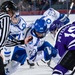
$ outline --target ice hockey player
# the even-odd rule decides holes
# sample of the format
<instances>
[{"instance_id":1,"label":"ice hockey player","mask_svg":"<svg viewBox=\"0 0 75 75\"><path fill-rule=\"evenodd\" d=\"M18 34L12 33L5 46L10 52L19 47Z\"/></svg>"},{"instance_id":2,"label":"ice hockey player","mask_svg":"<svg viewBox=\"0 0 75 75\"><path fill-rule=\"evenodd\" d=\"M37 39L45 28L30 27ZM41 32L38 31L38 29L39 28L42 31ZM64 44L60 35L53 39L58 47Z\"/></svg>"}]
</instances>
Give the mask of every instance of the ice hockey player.
<instances>
[{"instance_id":1,"label":"ice hockey player","mask_svg":"<svg viewBox=\"0 0 75 75\"><path fill-rule=\"evenodd\" d=\"M59 57L60 57L58 62L56 66L54 68L52 75L65 75L67 73L69 75L71 74L68 72L73 71L75 64L75 58L74 60L75 55L75 51L74 48L75 50L74 43L74 39L75 39L74 35L75 31L74 30L75 26L75 22L74 22L71 24L65 25L59 29L56 35L55 42L55 47L58 51ZM73 74L72 73L72 75L73 75Z\"/></svg>"},{"instance_id":2,"label":"ice hockey player","mask_svg":"<svg viewBox=\"0 0 75 75\"><path fill-rule=\"evenodd\" d=\"M18 8L15 3L14 3L10 1L5 1L2 5L2 9L5 9L3 10L8 9L7 13L10 15L11 19L10 27L10 31L8 39L14 40L13 39L13 37L18 40L23 40L24 39L24 35L25 29L27 25L24 19L19 15L19 11ZM5 63L6 64L8 64L11 58L11 48L13 47L9 46L11 47L6 47L5 45L4 49Z\"/></svg>"}]
</instances>

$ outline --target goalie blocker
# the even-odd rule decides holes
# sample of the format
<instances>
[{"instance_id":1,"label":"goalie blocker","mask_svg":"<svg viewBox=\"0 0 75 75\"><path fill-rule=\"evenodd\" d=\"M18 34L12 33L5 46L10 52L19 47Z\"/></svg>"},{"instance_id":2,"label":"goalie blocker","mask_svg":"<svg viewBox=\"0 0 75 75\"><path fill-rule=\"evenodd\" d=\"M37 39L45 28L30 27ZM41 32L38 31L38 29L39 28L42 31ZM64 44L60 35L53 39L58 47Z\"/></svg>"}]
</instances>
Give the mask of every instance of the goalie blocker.
<instances>
[{"instance_id":1,"label":"goalie blocker","mask_svg":"<svg viewBox=\"0 0 75 75\"><path fill-rule=\"evenodd\" d=\"M75 65L75 50L70 50L66 52L62 58L59 64L65 68L69 70L73 70L73 69Z\"/></svg>"}]
</instances>

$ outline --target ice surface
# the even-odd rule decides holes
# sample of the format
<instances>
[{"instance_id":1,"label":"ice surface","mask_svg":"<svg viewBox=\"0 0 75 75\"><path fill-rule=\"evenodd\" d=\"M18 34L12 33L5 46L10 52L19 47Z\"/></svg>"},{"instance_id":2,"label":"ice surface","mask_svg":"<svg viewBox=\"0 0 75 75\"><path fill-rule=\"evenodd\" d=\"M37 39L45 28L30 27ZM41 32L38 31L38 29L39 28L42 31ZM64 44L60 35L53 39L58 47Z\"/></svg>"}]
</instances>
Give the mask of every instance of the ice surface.
<instances>
[{"instance_id":1,"label":"ice surface","mask_svg":"<svg viewBox=\"0 0 75 75\"><path fill-rule=\"evenodd\" d=\"M22 66L14 73L11 75L51 75L52 71L47 65L40 61L38 62L39 64L39 66L35 65L34 68L28 68L30 67L26 64L28 63L26 63Z\"/></svg>"}]
</instances>

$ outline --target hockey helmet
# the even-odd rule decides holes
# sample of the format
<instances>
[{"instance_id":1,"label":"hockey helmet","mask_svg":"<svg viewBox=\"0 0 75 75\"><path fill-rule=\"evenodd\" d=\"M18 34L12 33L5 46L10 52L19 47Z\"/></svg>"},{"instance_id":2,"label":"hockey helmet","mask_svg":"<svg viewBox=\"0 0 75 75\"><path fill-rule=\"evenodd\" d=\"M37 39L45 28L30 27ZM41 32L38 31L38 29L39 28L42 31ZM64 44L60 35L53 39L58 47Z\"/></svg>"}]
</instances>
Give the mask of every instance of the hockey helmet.
<instances>
[{"instance_id":1,"label":"hockey helmet","mask_svg":"<svg viewBox=\"0 0 75 75\"><path fill-rule=\"evenodd\" d=\"M17 11L18 9L18 8L14 2L10 1L6 1L2 3L1 7L1 11L7 12L8 10L12 10Z\"/></svg>"},{"instance_id":2,"label":"hockey helmet","mask_svg":"<svg viewBox=\"0 0 75 75\"><path fill-rule=\"evenodd\" d=\"M41 34L42 36L38 38L42 38L46 35L47 29L47 22L46 24L45 20L41 19L37 19L34 24L34 28L33 28L36 35L38 37L37 33Z\"/></svg>"}]
</instances>

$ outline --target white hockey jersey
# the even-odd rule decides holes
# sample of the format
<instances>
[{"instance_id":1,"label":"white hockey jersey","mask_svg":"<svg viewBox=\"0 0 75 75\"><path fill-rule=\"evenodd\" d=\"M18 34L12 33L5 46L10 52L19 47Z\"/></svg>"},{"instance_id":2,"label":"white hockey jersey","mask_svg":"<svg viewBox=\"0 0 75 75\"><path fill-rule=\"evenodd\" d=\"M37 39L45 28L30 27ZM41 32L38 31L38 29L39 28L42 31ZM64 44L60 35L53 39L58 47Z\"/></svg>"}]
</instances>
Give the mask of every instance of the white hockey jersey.
<instances>
[{"instance_id":1,"label":"white hockey jersey","mask_svg":"<svg viewBox=\"0 0 75 75\"><path fill-rule=\"evenodd\" d=\"M65 24L67 24L69 22L69 18L64 14L59 13L59 12L52 8L49 8L48 10L44 12L43 16L41 18L45 20L47 23L47 28L49 28L52 23L56 20L59 20Z\"/></svg>"},{"instance_id":2,"label":"white hockey jersey","mask_svg":"<svg viewBox=\"0 0 75 75\"><path fill-rule=\"evenodd\" d=\"M26 23L23 18L19 17L19 20L17 24L13 24L11 21L10 28L10 36L11 34L14 38L15 36L17 40L23 40L24 38L24 32L27 24Z\"/></svg>"},{"instance_id":3,"label":"white hockey jersey","mask_svg":"<svg viewBox=\"0 0 75 75\"><path fill-rule=\"evenodd\" d=\"M25 49L27 53L29 59L35 60L34 59L36 58L37 50L38 47L42 46L43 42L44 44L45 38L40 39L36 37L36 36L32 29L30 28L25 32L27 32L25 36L25 38L29 36L32 36L33 38L26 46L25 44Z\"/></svg>"}]
</instances>

